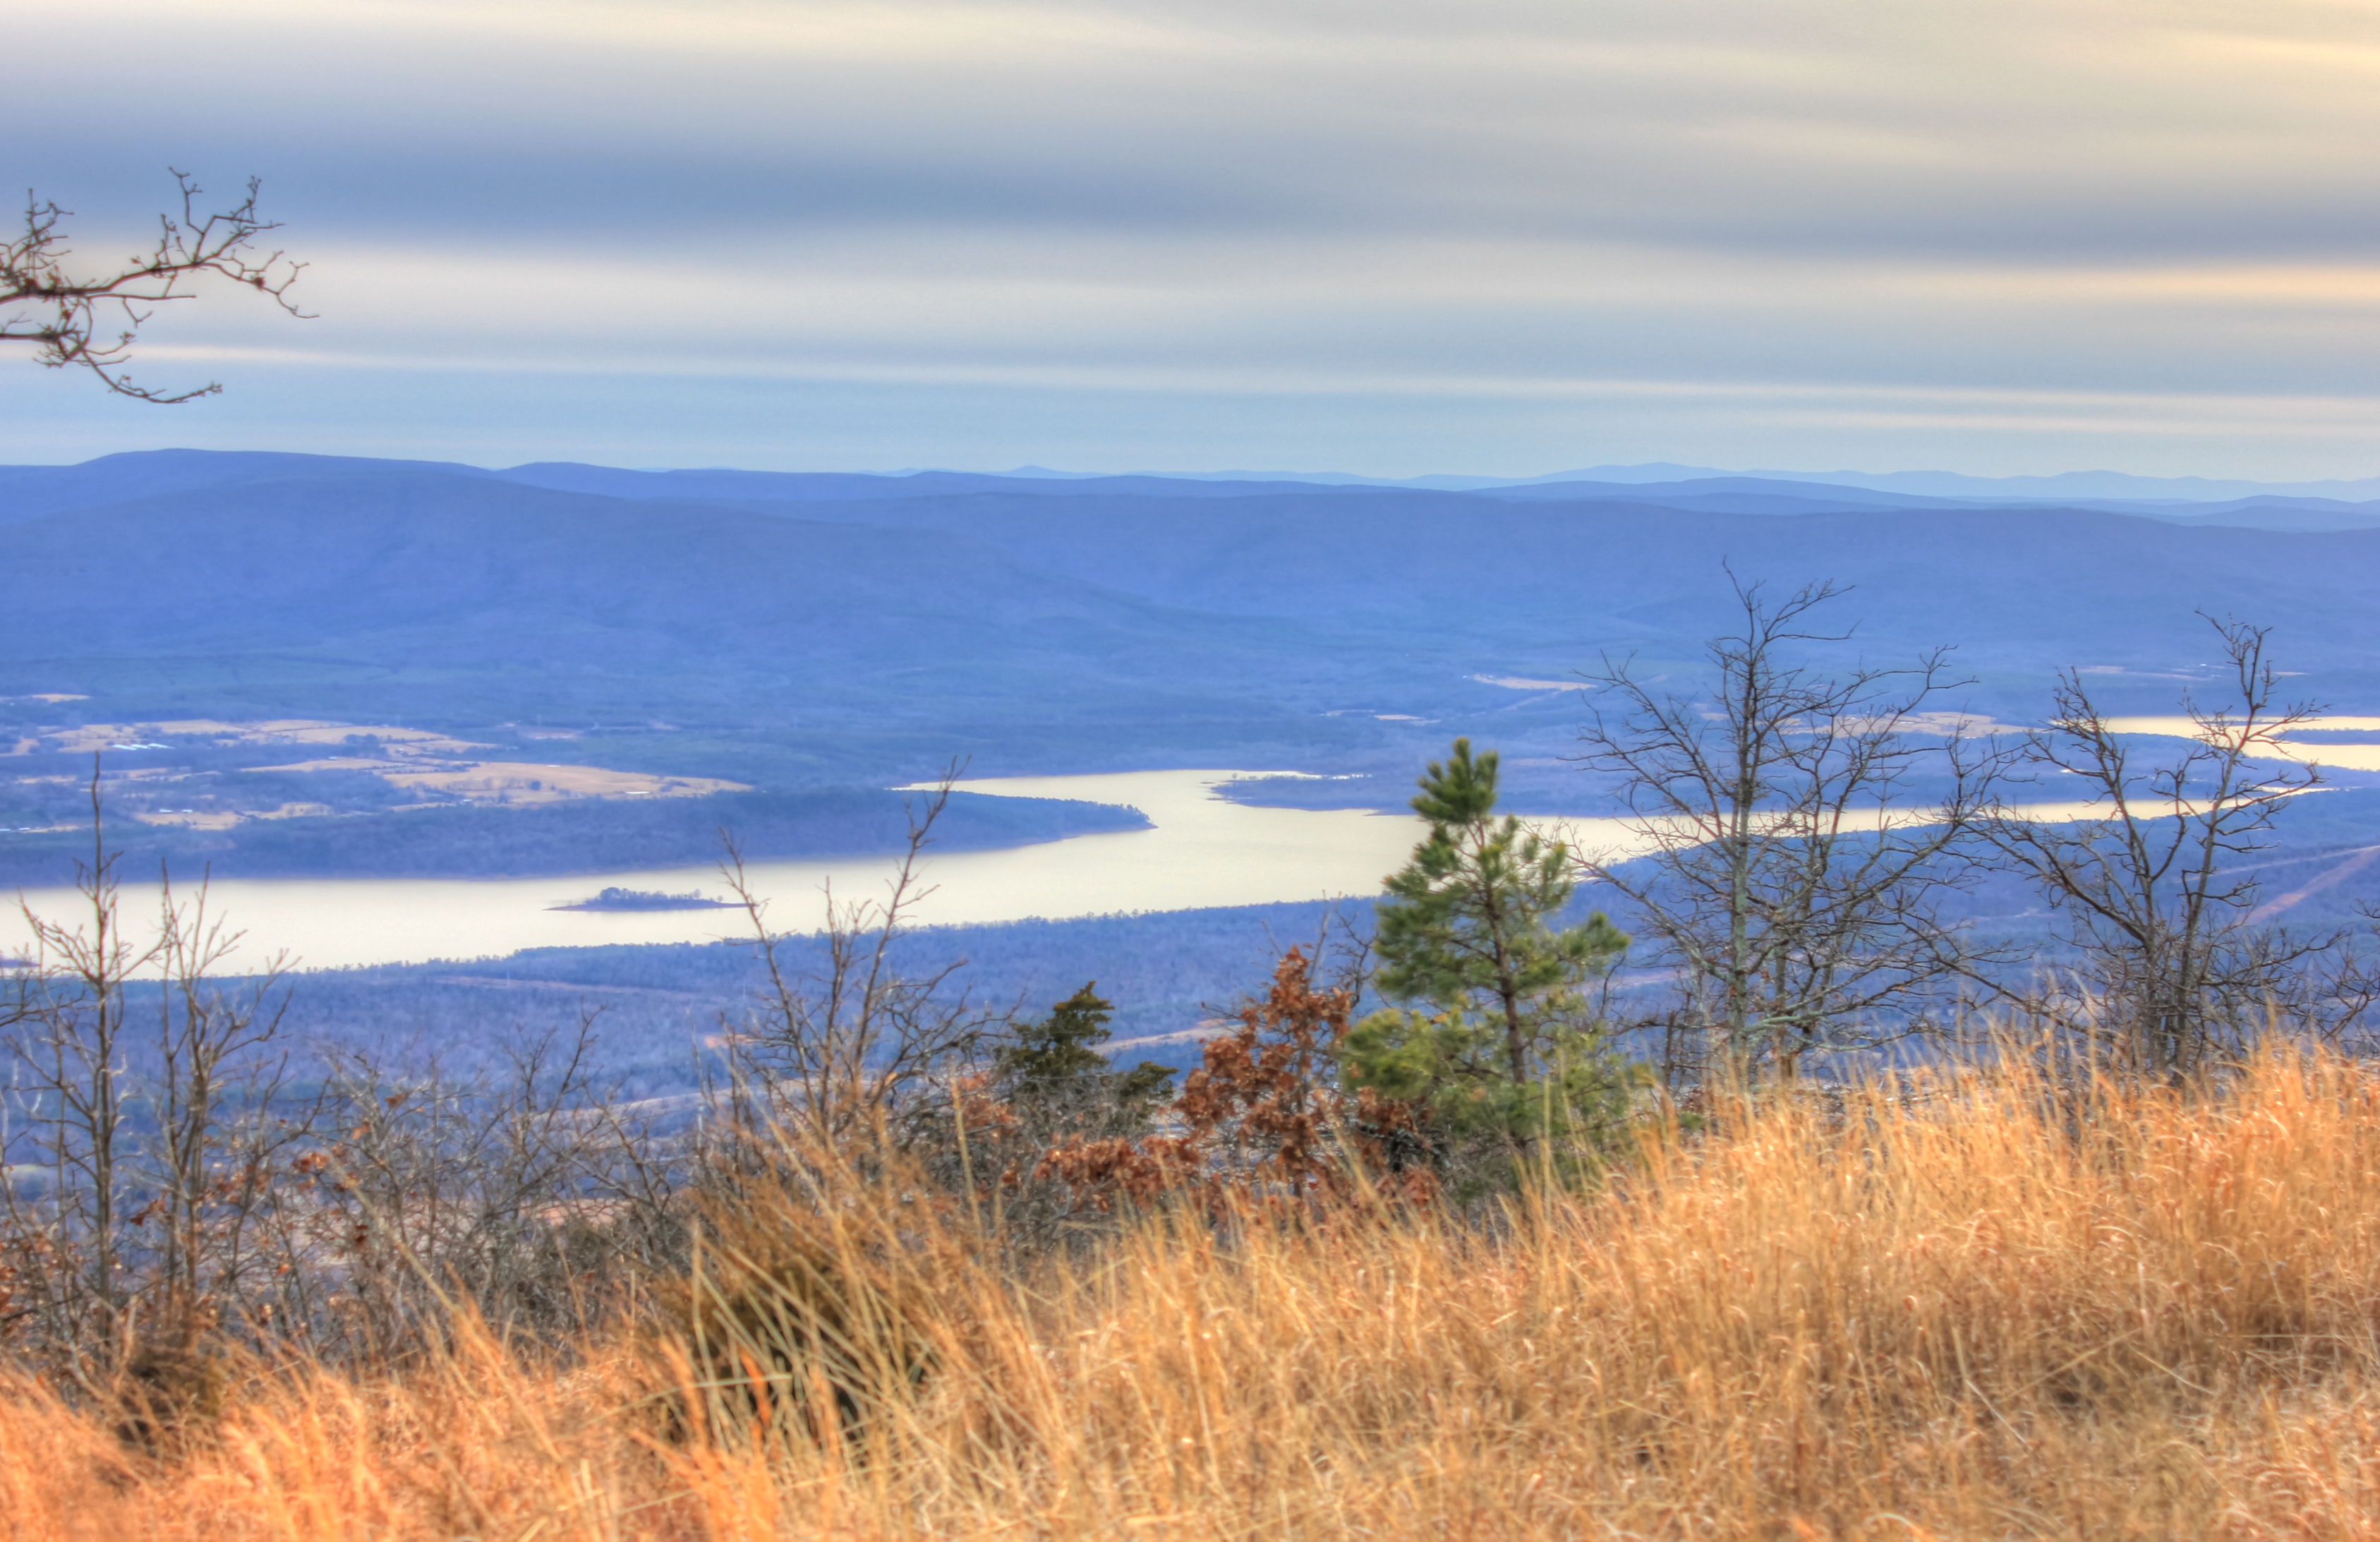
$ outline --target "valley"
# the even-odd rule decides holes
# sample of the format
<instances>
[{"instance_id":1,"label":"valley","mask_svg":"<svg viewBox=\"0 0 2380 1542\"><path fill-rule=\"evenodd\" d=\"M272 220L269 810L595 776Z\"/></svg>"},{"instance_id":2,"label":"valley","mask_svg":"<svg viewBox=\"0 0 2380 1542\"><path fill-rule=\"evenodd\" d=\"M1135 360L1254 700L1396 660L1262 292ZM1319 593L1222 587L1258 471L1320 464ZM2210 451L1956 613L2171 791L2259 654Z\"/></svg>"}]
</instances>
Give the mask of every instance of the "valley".
<instances>
[{"instance_id":1,"label":"valley","mask_svg":"<svg viewBox=\"0 0 2380 1542\"><path fill-rule=\"evenodd\" d=\"M2182 694L2219 695L2199 612L2267 620L2289 686L2333 712L2272 747L2277 760L2320 761L2334 789L2289 811L2275 860L2295 917L2343 917L2380 886L2380 766L2367 739L2380 698L2380 538L2356 504L2253 497L2210 504L1967 498L1740 478L1439 489L1265 481L614 471L170 452L0 472L0 542L27 581L0 634L0 878L48 910L86 855L92 763L124 873L202 874L257 949L334 973L572 950L699 950L739 930L719 909L577 905L600 891L716 896L722 834L739 842L777 926L814 925L821 887L866 899L905 842L915 786L964 766L924 869L936 891L913 918L951 941L1026 922L1087 938L1101 915L1189 917L1338 898L1359 913L1414 841L1413 778L1457 735L1500 749L1505 805L1588 843L1621 809L1577 752L1598 698L1583 674L1624 659L1644 677L1692 686L1705 638L1726 625L1726 570L1783 588L1824 577L1847 586L1821 657L1889 667L1947 645L1961 686L1917 732L2010 740L2039 722L2068 667L2148 754L2177 743ZM1102 967L1067 943L1016 988L1031 999ZM2023 929L2027 903L1986 890L1965 900L1979 926ZM1178 1003L1145 1026L1175 1035L1196 1023ZM2010 797L2054 807L2063 790L2035 786ZM1900 789L1904 806L1934 795L1923 775ZM308 990L354 998L323 972Z\"/></svg>"}]
</instances>

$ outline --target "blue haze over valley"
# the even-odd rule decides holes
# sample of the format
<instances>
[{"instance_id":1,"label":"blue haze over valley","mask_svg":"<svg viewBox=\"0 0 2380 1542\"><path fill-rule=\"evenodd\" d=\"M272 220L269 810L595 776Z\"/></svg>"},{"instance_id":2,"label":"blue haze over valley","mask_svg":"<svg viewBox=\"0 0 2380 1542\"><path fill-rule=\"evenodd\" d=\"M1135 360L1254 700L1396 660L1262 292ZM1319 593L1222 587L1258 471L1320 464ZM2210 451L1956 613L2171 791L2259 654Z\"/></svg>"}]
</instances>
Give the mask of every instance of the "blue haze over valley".
<instances>
[{"instance_id":1,"label":"blue haze over valley","mask_svg":"<svg viewBox=\"0 0 2380 1542\"><path fill-rule=\"evenodd\" d=\"M904 788L963 759L971 779L1212 768L1293 773L1220 788L1239 804L1401 811L1420 765L1459 735L1502 751L1510 806L1541 817L1610 814L1608 792L1573 757L1591 698L1575 672L1621 656L1683 684L1729 617L1726 569L1783 588L1825 578L1850 587L1832 617L1855 634L1828 656L1892 665L1953 645L1970 723L2003 731L2040 722L2057 672L2077 668L2110 712L2169 716L2186 690L2219 698L2203 613L2265 623L2292 689L2342 713L2331 789L2289 810L2269 885L2311 921L2380 892L2363 868L2380 836L2380 481L2270 486L2126 478L1829 477L1628 466L1531 479L907 473L871 475L474 466L290 455L164 451L0 469L0 545L17 579L0 660L0 879L35 891L66 881L89 845L86 783L97 754L111 836L128 872L222 880L524 879L705 868L729 831L754 862L880 856L905 838ZM753 984L748 948L683 943L565 948L300 975L294 1012L316 1031L469 1048L501 1026L604 1008L620 1069L647 1090L684 1086L690 1050ZM1267 956L1336 917L1361 929L1370 895L1352 892L1334 908L1299 892L1268 907L1084 917L926 930L906 947L970 958L980 990L1040 1004L1098 975L1135 1051L1183 1061L1201 1019L1260 979ZM957 794L938 830L938 851L993 850L1147 830L1144 811L1111 802ZM1988 887L1970 897L1979 925L2023 933L2038 902Z\"/></svg>"}]
</instances>

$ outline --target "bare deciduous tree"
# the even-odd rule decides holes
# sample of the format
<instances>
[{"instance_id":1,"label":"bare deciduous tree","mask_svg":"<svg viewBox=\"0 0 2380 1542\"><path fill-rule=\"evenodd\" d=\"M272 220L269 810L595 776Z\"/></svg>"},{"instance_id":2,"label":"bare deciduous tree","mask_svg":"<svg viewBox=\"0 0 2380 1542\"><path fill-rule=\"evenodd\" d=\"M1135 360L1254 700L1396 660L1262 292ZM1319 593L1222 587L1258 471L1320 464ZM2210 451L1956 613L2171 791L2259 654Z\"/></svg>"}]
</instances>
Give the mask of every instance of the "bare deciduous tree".
<instances>
[{"instance_id":1,"label":"bare deciduous tree","mask_svg":"<svg viewBox=\"0 0 2380 1542\"><path fill-rule=\"evenodd\" d=\"M2143 765L2131 736L2101 711L2074 670L2060 676L2049 725L2023 738L2017 755L2050 790L2091 805L2088 818L2053 823L1998 804L1978 825L2014 868L2033 880L2065 921L2076 959L2072 974L2009 992L2047 1022L2091 1038L2135 1074L2179 1082L2216 1056L2243 1050L2276 1015L2315 1034L2336 1029L2361 1014L2374 991L2340 931L2299 938L2254 923L2261 884L2251 860L2273 844L2273 819L2287 800L2322 783L2319 769L2287 757L2277 741L2325 710L2312 702L2283 703L2266 652L2267 628L2210 617L2237 700L2211 710L2184 696L2191 737L2180 755Z\"/></svg>"},{"instance_id":2,"label":"bare deciduous tree","mask_svg":"<svg viewBox=\"0 0 2380 1542\"><path fill-rule=\"evenodd\" d=\"M8 976L0 1046L8 1081L0 1107L0 1336L91 1396L115 1396L179 1356L181 1374L204 1379L191 1347L212 1330L299 1341L319 1351L382 1356L414 1351L442 1334L458 1300L490 1320L547 1329L583 1317L593 1305L584 1279L600 1273L612 1294L681 1261L683 1193L700 1154L655 1127L676 1111L633 1105L595 1076L595 1019L499 1045L494 1067L461 1076L373 1051L326 1051L326 1079L296 1076L283 1027L280 959L244 979L218 977L242 939L212 912L205 887L189 898L161 879L155 934L127 921L115 856L105 848L96 768L91 783L92 854L78 871L82 914L68 919L28 911L35 955Z\"/></svg>"},{"instance_id":3,"label":"bare deciduous tree","mask_svg":"<svg viewBox=\"0 0 2380 1542\"><path fill-rule=\"evenodd\" d=\"M597 1014L582 1013L574 1027L518 1033L499 1048L492 1067L455 1075L434 1057L408 1066L374 1053L331 1053L325 1137L295 1165L305 1185L285 1197L285 1312L314 1333L317 1347L386 1357L437 1341L455 1302L468 1302L485 1320L536 1330L584 1321L601 1303L587 1299L583 1279L600 1260L614 1291L674 1262L684 1229L677 1198L690 1176L687 1143L660 1137L649 1109L630 1104L597 1074Z\"/></svg>"},{"instance_id":4,"label":"bare deciduous tree","mask_svg":"<svg viewBox=\"0 0 2380 1542\"><path fill-rule=\"evenodd\" d=\"M157 241L148 252L128 257L113 273L74 273L67 266L72 254L63 225L70 212L29 195L23 230L0 248L0 343L29 343L44 367L87 369L116 394L152 403L175 405L221 391L218 382L176 393L139 384L127 373L132 345L157 306L193 297L198 281L211 276L255 290L293 316L306 315L288 296L304 267L258 245L259 238L281 227L258 212L259 181L250 178L242 200L216 212L201 211L202 189L186 174L176 171L181 213L161 215Z\"/></svg>"},{"instance_id":5,"label":"bare deciduous tree","mask_svg":"<svg viewBox=\"0 0 2380 1542\"><path fill-rule=\"evenodd\" d=\"M310 1111L284 1107L291 1056L280 1032L287 996L277 992L285 964L277 955L234 990L214 981L244 937L211 913L205 884L188 905L176 903L170 880L162 880L154 1075L147 1093L156 1172L148 1208L161 1233L154 1281L175 1308L194 1307L210 1294L239 1293L268 1258L257 1227L269 1210L274 1164L312 1135Z\"/></svg>"},{"instance_id":6,"label":"bare deciduous tree","mask_svg":"<svg viewBox=\"0 0 2380 1542\"><path fill-rule=\"evenodd\" d=\"M1973 878L1968 853L1992 763L1966 742L1964 714L1945 710L1945 695L1963 686L1938 648L1904 668L1826 673L1805 661L1811 647L1848 641L1850 632L1818 629L1811 614L1844 591L1822 582L1772 602L1730 573L1742 628L1707 644L1711 678L1694 694L1667 692L1637 675L1632 660L1606 660L1588 678L1607 694L1581 735L1585 764L1617 777L1634 850L1590 857L1586 870L1632 902L1631 927L1682 977L1665 1070L1689 1072L1714 1048L1740 1075L1764 1063L1790 1075L1809 1051L1870 1041L1911 1021L1963 966L1961 941L1942 904ZM1922 776L1937 789L1922 806L1912 790Z\"/></svg>"},{"instance_id":7,"label":"bare deciduous tree","mask_svg":"<svg viewBox=\"0 0 2380 1542\"><path fill-rule=\"evenodd\" d=\"M937 1075L974 1056L1014 1012L979 1005L953 982L965 962L958 959L921 974L905 973L893 954L911 925L914 909L933 892L920 877L919 865L961 770L955 765L909 808L908 841L882 901L839 902L827 891L825 929L814 941L824 955L814 971L789 967L787 955L810 941L771 929L732 837L722 872L746 910L768 981L753 1010L725 1035L740 1090L763 1100L762 1116L823 1149L837 1148L871 1129L885 1130L906 1099L930 1088Z\"/></svg>"},{"instance_id":8,"label":"bare deciduous tree","mask_svg":"<svg viewBox=\"0 0 2380 1542\"><path fill-rule=\"evenodd\" d=\"M135 1314L182 1318L242 1292L271 1262L266 1245L273 1163L309 1135L308 1120L277 1110L288 1059L278 1044L277 959L235 991L217 988L210 978L241 940L210 914L205 887L185 903L163 881L156 936L138 941L123 918L115 857L104 848L97 766L91 785L93 856L77 872L84 916L72 922L27 911L36 955L16 979L5 1047L11 1072L8 1100L0 1113L0 1237L10 1290L76 1380L104 1367L132 1341Z\"/></svg>"}]
</instances>

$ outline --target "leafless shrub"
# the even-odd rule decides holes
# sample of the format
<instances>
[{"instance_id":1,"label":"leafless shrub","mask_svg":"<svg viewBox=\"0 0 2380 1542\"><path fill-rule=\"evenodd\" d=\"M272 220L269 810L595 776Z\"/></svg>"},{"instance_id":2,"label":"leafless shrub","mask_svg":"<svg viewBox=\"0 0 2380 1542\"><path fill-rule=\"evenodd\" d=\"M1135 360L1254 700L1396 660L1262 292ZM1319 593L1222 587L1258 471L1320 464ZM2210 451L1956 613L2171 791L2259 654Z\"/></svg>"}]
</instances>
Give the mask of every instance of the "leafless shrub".
<instances>
[{"instance_id":1,"label":"leafless shrub","mask_svg":"<svg viewBox=\"0 0 2380 1542\"><path fill-rule=\"evenodd\" d=\"M504 1046L494 1071L452 1076L435 1060L409 1068L351 1050L332 1055L323 1137L291 1166L304 1186L283 1207L286 1309L328 1345L377 1358L409 1352L435 1340L458 1305L503 1329L545 1334L616 1307L655 1275L675 1269L684 1258L686 1220L679 1200L692 1178L695 1153L685 1140L665 1138L592 1073L598 1016L585 1014L571 1029L520 1034Z\"/></svg>"},{"instance_id":2,"label":"leafless shrub","mask_svg":"<svg viewBox=\"0 0 2380 1542\"><path fill-rule=\"evenodd\" d=\"M839 1150L864 1137L893 1138L918 1126L897 1116L982 1050L1014 1013L976 1002L957 979L964 958L917 975L905 972L894 956L897 943L913 929L913 912L933 891L921 879L919 865L962 768L953 765L933 789L910 805L907 841L883 900L838 903L827 891L824 930L814 939L824 956L817 968L802 972L787 957L813 940L770 929L766 903L751 886L740 851L730 835L722 874L747 912L768 983L742 1021L724 1024L731 1087L742 1126L793 1134L803 1146Z\"/></svg>"}]
</instances>

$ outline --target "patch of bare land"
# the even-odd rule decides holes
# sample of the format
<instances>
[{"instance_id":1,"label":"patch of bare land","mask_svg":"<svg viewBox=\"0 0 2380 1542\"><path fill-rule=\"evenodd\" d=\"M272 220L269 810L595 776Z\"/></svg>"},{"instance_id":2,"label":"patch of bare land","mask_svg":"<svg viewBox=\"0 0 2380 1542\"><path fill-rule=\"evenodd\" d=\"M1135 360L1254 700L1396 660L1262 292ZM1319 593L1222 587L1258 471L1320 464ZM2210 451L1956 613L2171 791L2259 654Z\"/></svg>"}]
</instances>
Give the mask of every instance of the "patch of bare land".
<instances>
[{"instance_id":1,"label":"patch of bare land","mask_svg":"<svg viewBox=\"0 0 2380 1542\"><path fill-rule=\"evenodd\" d=\"M1555 679L1516 675L1473 674L1471 679L1507 689L1525 691L1580 690L1588 688L1588 683L1580 678Z\"/></svg>"},{"instance_id":2,"label":"patch of bare land","mask_svg":"<svg viewBox=\"0 0 2380 1542\"><path fill-rule=\"evenodd\" d=\"M154 808L137 811L130 816L143 824L208 830L228 829L245 820L274 820L326 815L336 812L329 804L285 802L273 808L239 810L185 808Z\"/></svg>"},{"instance_id":3,"label":"patch of bare land","mask_svg":"<svg viewBox=\"0 0 2380 1542\"><path fill-rule=\"evenodd\" d=\"M715 778L668 775L593 766L492 759L501 748L433 731L393 725L296 719L245 722L190 719L133 723L93 723L41 730L0 747L0 759L42 757L40 771L0 780L21 790L52 789L52 799L86 781L86 773L60 774L52 755L100 756L115 814L149 825L221 831L246 820L465 805L540 806L573 800L686 797L747 789L746 784ZM289 759L257 765L257 751L280 746L296 752ZM524 730L529 738L577 738L576 730Z\"/></svg>"},{"instance_id":4,"label":"patch of bare land","mask_svg":"<svg viewBox=\"0 0 2380 1542\"><path fill-rule=\"evenodd\" d=\"M1166 1033L1111 1039L1103 1047L1103 1051L1119 1063L1132 1053L1146 1051L1163 1046L1190 1043L1202 1043L1232 1031L1236 1025L1227 1020L1210 1019L1185 1029Z\"/></svg>"},{"instance_id":5,"label":"patch of bare land","mask_svg":"<svg viewBox=\"0 0 2380 1542\"><path fill-rule=\"evenodd\" d=\"M63 727L18 741L5 753L21 755L45 750L88 754L164 739L180 740L203 739L218 746L280 744L345 745L361 737L377 740L382 750L391 755L451 755L492 747L423 730L384 725L357 725L312 720L278 720L243 724L197 718L135 724L105 723ZM35 699L81 699L77 698L43 698Z\"/></svg>"},{"instance_id":6,"label":"patch of bare land","mask_svg":"<svg viewBox=\"0 0 2380 1542\"><path fill-rule=\"evenodd\" d=\"M539 804L584 797L697 796L712 793L747 790L747 785L719 779L667 776L588 766L505 761L433 761L428 757L412 758L405 770L389 770L387 760L351 757L336 757L254 769L258 772L361 771L378 775L395 787L439 791L466 803Z\"/></svg>"}]
</instances>

